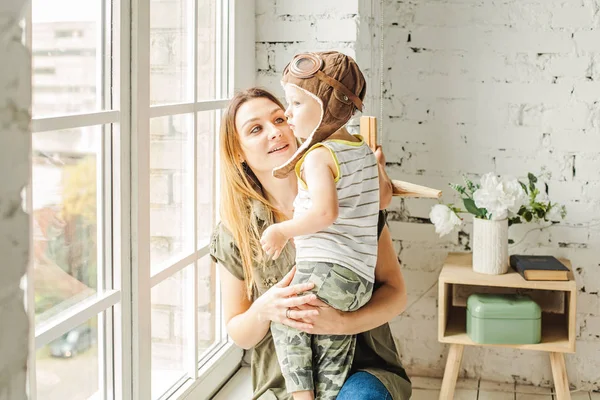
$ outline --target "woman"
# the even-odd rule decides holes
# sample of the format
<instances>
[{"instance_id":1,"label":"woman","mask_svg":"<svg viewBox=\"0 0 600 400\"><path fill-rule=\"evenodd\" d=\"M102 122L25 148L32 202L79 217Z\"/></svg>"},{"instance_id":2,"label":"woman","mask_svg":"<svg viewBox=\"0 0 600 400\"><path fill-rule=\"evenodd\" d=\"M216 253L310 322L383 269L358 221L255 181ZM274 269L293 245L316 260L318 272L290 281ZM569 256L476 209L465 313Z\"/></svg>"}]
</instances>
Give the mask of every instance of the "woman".
<instances>
[{"instance_id":1,"label":"woman","mask_svg":"<svg viewBox=\"0 0 600 400\"><path fill-rule=\"evenodd\" d=\"M293 202L297 192L296 176L292 173L285 179L273 178L272 170L287 160L297 150L297 142L286 121L282 104L272 94L260 89L250 89L235 96L224 115L220 135L221 174L221 223L214 232L211 244L211 257L220 265L224 312L228 333L234 342L244 349L252 349L252 363L253 399L292 399L287 393L269 329L272 320L314 334L357 334L357 346L351 375L338 395L338 399L410 399L411 384L400 362L387 322L403 311L406 304L406 293L404 283L389 231L381 218L377 263L375 271L376 286L369 303L357 311L345 313L334 309L319 301L312 294L295 296L312 288L311 283L289 286L294 273L294 243L288 243L277 260L265 259L259 242L262 231L275 222L293 218ZM382 173L382 185L389 186Z\"/></svg>"}]
</instances>

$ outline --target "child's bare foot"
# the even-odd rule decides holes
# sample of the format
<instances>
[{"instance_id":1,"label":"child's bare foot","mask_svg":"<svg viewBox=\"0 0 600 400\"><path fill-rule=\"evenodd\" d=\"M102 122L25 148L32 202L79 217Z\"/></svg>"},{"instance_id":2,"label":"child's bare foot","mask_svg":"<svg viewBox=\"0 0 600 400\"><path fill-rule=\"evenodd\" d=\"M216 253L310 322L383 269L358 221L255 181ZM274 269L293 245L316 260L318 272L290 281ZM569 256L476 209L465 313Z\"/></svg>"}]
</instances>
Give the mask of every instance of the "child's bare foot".
<instances>
[{"instance_id":1,"label":"child's bare foot","mask_svg":"<svg viewBox=\"0 0 600 400\"><path fill-rule=\"evenodd\" d=\"M293 399L296 400L314 400L314 392L312 391L298 391L300 392L296 392L292 393Z\"/></svg>"}]
</instances>

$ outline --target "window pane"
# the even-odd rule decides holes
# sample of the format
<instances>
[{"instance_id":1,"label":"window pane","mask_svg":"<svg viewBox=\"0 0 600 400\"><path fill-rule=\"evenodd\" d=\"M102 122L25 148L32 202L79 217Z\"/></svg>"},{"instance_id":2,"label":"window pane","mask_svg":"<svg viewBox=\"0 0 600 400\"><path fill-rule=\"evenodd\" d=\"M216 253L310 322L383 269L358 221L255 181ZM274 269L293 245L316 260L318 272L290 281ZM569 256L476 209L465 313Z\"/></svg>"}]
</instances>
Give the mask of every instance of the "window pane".
<instances>
[{"instance_id":1,"label":"window pane","mask_svg":"<svg viewBox=\"0 0 600 400\"><path fill-rule=\"evenodd\" d=\"M216 121L219 114L218 111L207 111L198 113L197 126L198 139L197 140L197 182L198 232L198 246L202 247L207 245L214 225L214 220L216 207L214 197L216 180L215 161L215 141L218 136L218 128Z\"/></svg>"},{"instance_id":2,"label":"window pane","mask_svg":"<svg viewBox=\"0 0 600 400\"><path fill-rule=\"evenodd\" d=\"M97 289L97 272L99 256L98 241L98 232L101 210L98 193L102 192L101 181L101 126L74 129L33 134L33 145L32 164L33 171L32 188L35 304L36 323L42 322L82 300L95 294Z\"/></svg>"},{"instance_id":3,"label":"window pane","mask_svg":"<svg viewBox=\"0 0 600 400\"><path fill-rule=\"evenodd\" d=\"M98 354L98 318L92 318L85 323L65 333L60 337L37 351L36 362L37 398L45 400L76 400L94 398L103 398L99 384L100 358Z\"/></svg>"},{"instance_id":4,"label":"window pane","mask_svg":"<svg viewBox=\"0 0 600 400\"><path fill-rule=\"evenodd\" d=\"M79 0L32 0L32 52L33 116L37 117L85 112L97 110L103 106L98 101L102 83L100 77L102 72L98 65L103 53L98 46L98 38L100 26L100 0L83 1Z\"/></svg>"},{"instance_id":5,"label":"window pane","mask_svg":"<svg viewBox=\"0 0 600 400\"><path fill-rule=\"evenodd\" d=\"M193 183L192 179L193 163L193 148L192 144L193 124L193 119L191 115L181 115L150 119L150 147L150 189L151 269L153 274L164 268L166 261L180 255L184 252L192 251L193 237L193 211L192 197Z\"/></svg>"},{"instance_id":6,"label":"window pane","mask_svg":"<svg viewBox=\"0 0 600 400\"><path fill-rule=\"evenodd\" d=\"M190 355L189 346L190 342L188 333L193 332L190 325L192 320L189 316L188 308L191 304L188 300L190 292L190 284L193 280L193 266L188 266L183 270L165 280L153 288L151 293L152 347L152 398L156 399L164 394L186 376L185 367L187 360L186 355Z\"/></svg>"},{"instance_id":7,"label":"window pane","mask_svg":"<svg viewBox=\"0 0 600 400\"><path fill-rule=\"evenodd\" d=\"M198 7L198 76L197 80L198 84L198 100L204 100L213 99L222 96L216 96L217 75L216 71L217 65L217 25L216 21L217 15L217 0L198 0Z\"/></svg>"},{"instance_id":8,"label":"window pane","mask_svg":"<svg viewBox=\"0 0 600 400\"><path fill-rule=\"evenodd\" d=\"M193 26L190 16L193 9L192 0L150 0L151 19L150 32L150 99L152 105L184 102L193 100L193 83L190 78L190 73L193 69L193 49L192 36Z\"/></svg>"},{"instance_id":9,"label":"window pane","mask_svg":"<svg viewBox=\"0 0 600 400\"><path fill-rule=\"evenodd\" d=\"M199 312L198 320L199 324L198 336L199 352L199 359L201 363L203 358L211 349L214 345L219 343L221 338L221 331L219 328L218 310L216 300L216 292L215 265L209 256L205 256L199 262L198 286Z\"/></svg>"}]
</instances>

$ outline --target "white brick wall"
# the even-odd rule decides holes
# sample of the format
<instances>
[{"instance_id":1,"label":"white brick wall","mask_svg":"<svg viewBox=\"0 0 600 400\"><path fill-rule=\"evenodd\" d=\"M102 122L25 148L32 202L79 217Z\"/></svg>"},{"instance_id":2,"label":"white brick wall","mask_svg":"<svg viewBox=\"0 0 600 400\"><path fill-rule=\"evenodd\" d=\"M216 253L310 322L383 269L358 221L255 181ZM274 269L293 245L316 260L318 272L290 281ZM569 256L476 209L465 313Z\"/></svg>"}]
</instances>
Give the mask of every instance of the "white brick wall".
<instances>
[{"instance_id":1,"label":"white brick wall","mask_svg":"<svg viewBox=\"0 0 600 400\"><path fill-rule=\"evenodd\" d=\"M384 0L385 25L384 30L384 143L391 176L445 190L445 201L453 197L446 183L458 181L463 173L472 176L490 171L502 174L550 173L549 196L566 205L570 216L559 226L526 234L533 226L512 227L510 236L522 243L510 250L569 257L575 266L578 285L578 352L565 356L571 384L584 389L600 389L600 323L600 275L597 258L600 251L600 8L598 0L567 1L557 0L507 0L500 2L455 0L404 2ZM367 115L378 115L378 1L317 1L257 0L257 82L280 95L279 77L285 64L299 51L337 49L355 56L368 79ZM396 221L390 227L406 271L410 310L391 323L407 368L414 374L442 376L447 348L437 342L435 318L431 320L436 290L426 291L435 280L447 252L469 249L471 224L457 234L441 240L434 235L432 227L415 218L427 218L431 200L394 200L391 210ZM464 374L489 379L548 385L553 381L547 355L498 349L467 349L464 360Z\"/></svg>"},{"instance_id":2,"label":"white brick wall","mask_svg":"<svg viewBox=\"0 0 600 400\"><path fill-rule=\"evenodd\" d=\"M24 294L19 285L21 278L26 272L29 249L29 229L28 218L22 208L21 189L26 186L29 178L30 128L29 129L31 100L30 54L21 43L22 31L18 25L21 10L26 2L22 0L7 0L0 5L0 59L4 61L0 62L0 150L0 203L0 254L2 254L2 263L0 267L0 366L0 400L14 400L25 399L26 366L28 351L28 319L24 309L23 298Z\"/></svg>"},{"instance_id":3,"label":"white brick wall","mask_svg":"<svg viewBox=\"0 0 600 400\"><path fill-rule=\"evenodd\" d=\"M600 314L600 299L597 291L600 220L600 113L597 66L600 38L599 2L595 1L572 2L516 1L490 2L449 0L437 2L399 3L385 0L385 81L390 90L385 97L384 113L391 119L384 121L387 158L395 167L388 169L395 178L410 180L443 189L449 201L454 196L446 183L458 181L464 172L470 175L493 171L500 174L510 173L522 177L529 171L536 173L547 171L552 175L548 183L550 199L566 204L569 214L565 223L543 231L533 231L512 251L551 254L570 258L577 269L579 326L583 327L578 338L578 353L566 356L571 383L579 388L599 389L600 382L597 371L600 360L600 342L597 319ZM393 238L400 242L400 257L413 280L407 279L409 297L423 291L423 281L429 281L432 272L438 272L446 251L467 249L471 232L470 224L448 243L426 235L422 225L410 217L426 218L427 209L416 205L421 200L395 201L392 207L403 225L392 225ZM464 373L490 379L548 385L553 381L547 356L507 350L477 350L468 348L463 363ZM412 354L421 337L400 326L404 324L418 325L414 332L420 332L427 327L413 312L394 321L395 333L403 335L403 359L415 361L407 366L410 370L440 376L444 366L438 353ZM532 226L512 227L510 235L516 240L522 239ZM426 300L422 298L411 310Z\"/></svg>"},{"instance_id":4,"label":"white brick wall","mask_svg":"<svg viewBox=\"0 0 600 400\"><path fill-rule=\"evenodd\" d=\"M277 14L284 15L302 16L325 15L329 16L333 15L356 14L356 10L358 9L358 0L346 0L341 2L336 0L306 0L302 1L292 0L277 0L276 5Z\"/></svg>"}]
</instances>

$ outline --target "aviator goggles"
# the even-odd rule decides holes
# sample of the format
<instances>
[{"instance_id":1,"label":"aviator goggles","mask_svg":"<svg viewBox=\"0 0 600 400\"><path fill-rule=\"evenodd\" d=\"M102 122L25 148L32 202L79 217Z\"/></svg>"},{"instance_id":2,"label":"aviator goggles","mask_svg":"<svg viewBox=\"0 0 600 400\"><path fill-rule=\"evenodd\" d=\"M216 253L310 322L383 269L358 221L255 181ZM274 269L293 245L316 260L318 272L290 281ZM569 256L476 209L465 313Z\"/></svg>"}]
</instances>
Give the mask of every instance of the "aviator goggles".
<instances>
[{"instance_id":1,"label":"aviator goggles","mask_svg":"<svg viewBox=\"0 0 600 400\"><path fill-rule=\"evenodd\" d=\"M312 53L303 53L295 56L290 64L289 73L296 78L305 79L315 77L332 87L340 91L343 95L345 101L350 101L355 105L358 110L363 110L363 102L343 84L327 75L322 70L324 63L322 58L316 54Z\"/></svg>"}]
</instances>

